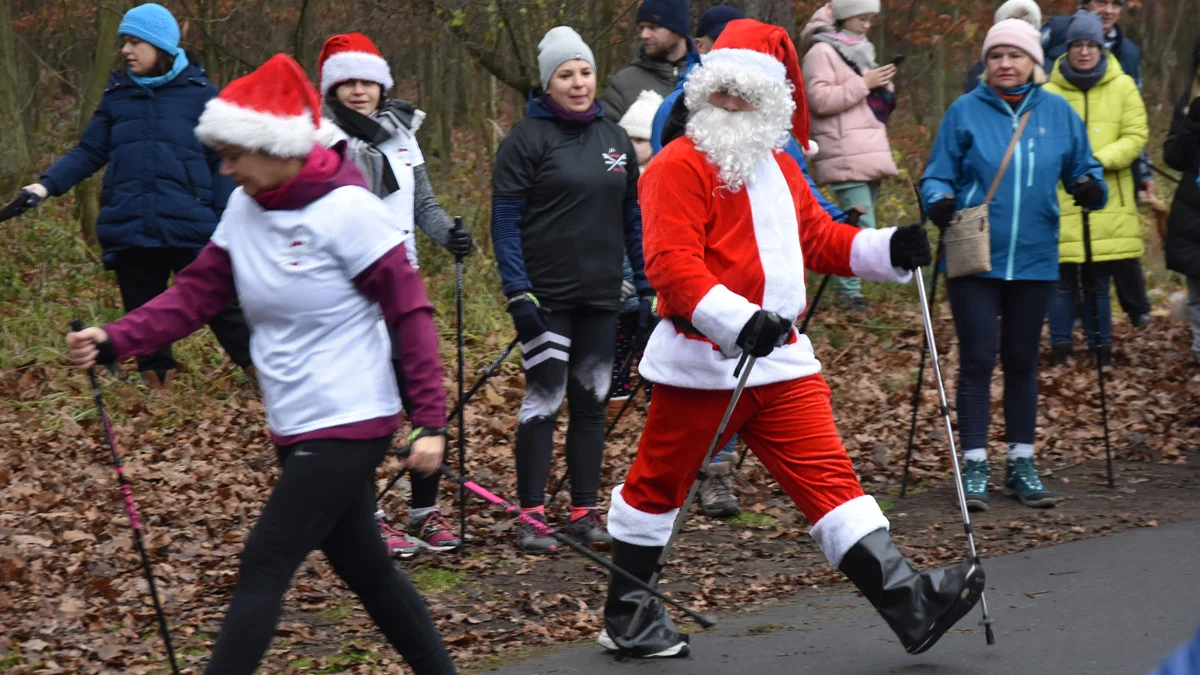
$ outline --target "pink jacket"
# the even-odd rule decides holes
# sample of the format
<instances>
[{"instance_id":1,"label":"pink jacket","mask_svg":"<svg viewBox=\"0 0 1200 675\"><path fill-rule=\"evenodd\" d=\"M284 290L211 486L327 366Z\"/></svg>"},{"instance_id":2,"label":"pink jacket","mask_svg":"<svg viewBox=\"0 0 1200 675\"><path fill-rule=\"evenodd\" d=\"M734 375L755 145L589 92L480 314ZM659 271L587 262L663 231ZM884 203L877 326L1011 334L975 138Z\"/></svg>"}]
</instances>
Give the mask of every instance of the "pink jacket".
<instances>
[{"instance_id":1,"label":"pink jacket","mask_svg":"<svg viewBox=\"0 0 1200 675\"><path fill-rule=\"evenodd\" d=\"M813 174L818 183L827 184L857 181L872 181L899 174L891 153L885 125L876 118L866 100L869 92L862 77L847 64L832 46L817 42L803 59L803 73L811 117L811 135L818 145L817 154L810 158Z\"/></svg>"}]
</instances>

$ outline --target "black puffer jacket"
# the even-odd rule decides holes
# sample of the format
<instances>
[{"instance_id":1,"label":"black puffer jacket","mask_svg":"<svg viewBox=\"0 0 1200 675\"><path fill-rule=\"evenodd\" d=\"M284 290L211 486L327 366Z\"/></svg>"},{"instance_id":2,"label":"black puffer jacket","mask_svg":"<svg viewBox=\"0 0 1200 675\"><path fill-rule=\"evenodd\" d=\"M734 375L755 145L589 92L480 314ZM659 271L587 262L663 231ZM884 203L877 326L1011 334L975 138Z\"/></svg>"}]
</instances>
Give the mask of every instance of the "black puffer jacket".
<instances>
[{"instance_id":1,"label":"black puffer jacket","mask_svg":"<svg viewBox=\"0 0 1200 675\"><path fill-rule=\"evenodd\" d=\"M1164 158L1167 164L1183 174L1174 198L1168 221L1168 233L1164 243L1168 268L1188 276L1200 277L1200 186L1197 181L1200 170L1200 97L1189 101L1190 96L1185 96L1176 107L1170 132L1164 148Z\"/></svg>"}]
</instances>

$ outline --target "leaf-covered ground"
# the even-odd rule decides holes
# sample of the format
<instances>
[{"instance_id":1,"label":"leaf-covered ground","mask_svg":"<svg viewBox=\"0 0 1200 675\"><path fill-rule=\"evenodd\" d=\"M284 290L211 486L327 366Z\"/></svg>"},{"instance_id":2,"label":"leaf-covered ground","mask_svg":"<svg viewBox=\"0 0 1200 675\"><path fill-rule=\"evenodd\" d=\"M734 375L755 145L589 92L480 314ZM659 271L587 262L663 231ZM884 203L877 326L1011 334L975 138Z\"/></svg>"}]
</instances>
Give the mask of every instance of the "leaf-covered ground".
<instances>
[{"instance_id":1,"label":"leaf-covered ground","mask_svg":"<svg viewBox=\"0 0 1200 675\"><path fill-rule=\"evenodd\" d=\"M99 425L92 414L57 412L87 410L83 377L35 362L7 371L0 382L0 642L0 672L167 673L164 654ZM1031 511L995 492L992 510L978 517L975 532L983 556L1200 517L1200 473L1188 460L1200 446L1200 369L1191 362L1188 328L1161 318L1147 329L1117 326L1116 367L1108 371L1110 425L1115 454L1116 488L1106 488L1095 373L1086 357L1068 369L1043 369L1038 459L1049 487L1065 498L1057 510ZM239 548L271 485L276 467L253 385L223 369L204 391L149 395L129 379L108 379L106 387L178 652L185 670L198 673L210 649L235 577ZM898 497L920 342L918 313L878 307L866 322L828 307L814 323L814 340L832 386L841 431L865 486L885 506L900 544L915 561L927 566L961 559L966 549L949 472L949 458L928 368L908 498ZM595 638L607 575L571 552L543 559L515 551L511 520L475 501L469 508L470 555L430 555L398 563L420 586L462 670L477 671L548 645ZM807 525L753 458L738 479L745 513L732 523L690 518L664 583L675 597L718 616L780 602L817 587L842 583L806 535ZM285 602L285 616L261 672L403 672L402 666L322 558L315 554L303 565ZM504 495L515 495L511 445L522 378L510 363L468 406L469 474ZM644 415L637 409L620 424L607 446L604 487L620 482L632 458ZM937 324L950 396L956 370L953 331L943 306ZM406 481L384 499L386 510L403 522ZM997 369L993 451L1000 452L1002 380ZM565 495L551 510L551 520L566 517ZM380 486L394 475L393 459L379 471ZM453 512L451 490L442 502ZM551 480L563 470L558 456Z\"/></svg>"}]
</instances>

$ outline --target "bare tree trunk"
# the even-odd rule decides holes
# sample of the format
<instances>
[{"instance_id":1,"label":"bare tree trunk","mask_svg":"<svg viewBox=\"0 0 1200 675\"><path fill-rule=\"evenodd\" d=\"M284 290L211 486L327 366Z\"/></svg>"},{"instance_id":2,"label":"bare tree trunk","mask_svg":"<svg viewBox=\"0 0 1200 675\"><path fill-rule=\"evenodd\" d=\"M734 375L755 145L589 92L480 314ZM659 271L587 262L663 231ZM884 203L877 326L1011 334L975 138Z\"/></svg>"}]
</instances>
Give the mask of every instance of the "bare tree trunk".
<instances>
[{"instance_id":1,"label":"bare tree trunk","mask_svg":"<svg viewBox=\"0 0 1200 675\"><path fill-rule=\"evenodd\" d=\"M766 23L780 26L786 29L793 39L797 36L795 12L793 3L789 0L744 0L739 4L748 17Z\"/></svg>"},{"instance_id":2,"label":"bare tree trunk","mask_svg":"<svg viewBox=\"0 0 1200 675\"><path fill-rule=\"evenodd\" d=\"M19 86L17 67L17 49L12 16L12 0L0 0L0 128L4 134L4 141L0 143L0 194L6 194L15 190L25 179L28 168L29 159L21 97L24 87Z\"/></svg>"},{"instance_id":3,"label":"bare tree trunk","mask_svg":"<svg viewBox=\"0 0 1200 675\"><path fill-rule=\"evenodd\" d=\"M107 82L113 60L113 50L121 17L128 6L128 0L117 0L108 5L102 4L97 7L98 30L96 47L86 88L81 90L80 100L79 133L83 132L98 106ZM82 182L75 189L78 222L84 239L91 245L97 245L96 224L98 213L98 199L97 178L93 177Z\"/></svg>"},{"instance_id":4,"label":"bare tree trunk","mask_svg":"<svg viewBox=\"0 0 1200 675\"><path fill-rule=\"evenodd\" d=\"M316 56L310 53L312 49L310 43L313 32L314 16L316 9L314 0L301 0L300 12L294 36L293 53L296 59L312 79L316 79Z\"/></svg>"}]
</instances>

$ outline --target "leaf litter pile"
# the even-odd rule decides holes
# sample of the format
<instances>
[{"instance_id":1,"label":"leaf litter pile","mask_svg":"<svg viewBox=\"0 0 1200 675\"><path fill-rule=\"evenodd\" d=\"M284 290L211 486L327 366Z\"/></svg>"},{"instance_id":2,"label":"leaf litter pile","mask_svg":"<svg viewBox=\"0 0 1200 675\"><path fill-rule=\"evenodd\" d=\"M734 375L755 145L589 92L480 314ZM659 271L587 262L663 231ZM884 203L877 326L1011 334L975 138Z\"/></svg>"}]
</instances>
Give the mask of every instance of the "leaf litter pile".
<instances>
[{"instance_id":1,"label":"leaf litter pile","mask_svg":"<svg viewBox=\"0 0 1200 675\"><path fill-rule=\"evenodd\" d=\"M93 414L77 420L56 411L55 400L86 406L85 378L50 363L9 370L0 381L0 618L0 672L165 673L166 658L102 434ZM1188 327L1162 318L1145 329L1116 326L1116 366L1108 371L1108 396L1117 488L1107 489L1095 371L1087 354L1066 368L1042 367L1037 461L1049 488L1064 499L1055 510L1030 510L1001 495L994 477L991 510L975 517L978 546L984 557L1200 517L1197 468L1187 460L1200 449L1200 370L1191 359ZM207 391L149 395L129 382L106 379L106 389L175 643L184 670L198 673L211 648L236 577L239 550L273 482L277 466L253 385L219 377ZM919 565L930 566L959 561L966 554L931 370L926 375L908 498L898 497L920 348L919 313L878 306L866 323L828 307L814 323L813 340L831 386L840 429L866 490L880 500L902 549ZM397 563L420 587L456 660L467 671L485 670L544 645L595 639L608 574L569 550L547 558L522 555L512 544L516 528L508 516L475 499L468 506L469 555L428 554ZM736 482L744 514L730 523L691 515L666 573L664 588L697 610L727 615L845 584L807 536L808 525L758 463L750 458ZM287 596L279 632L260 672L404 672L399 659L319 553L303 563ZM516 500L512 447L523 377L508 363L467 407L468 472L476 481ZM621 422L606 447L601 506L630 466L644 417L639 403ZM943 304L936 322L951 405L957 366L953 328ZM997 367L993 390L992 457L1002 457L1002 375ZM406 521L407 479L383 499L383 507L398 526ZM563 525L569 504L567 489L547 511L553 525ZM443 485L442 509L457 526L454 486ZM563 413L551 483L562 473ZM395 475L397 461L390 457L377 475L379 487Z\"/></svg>"}]
</instances>

